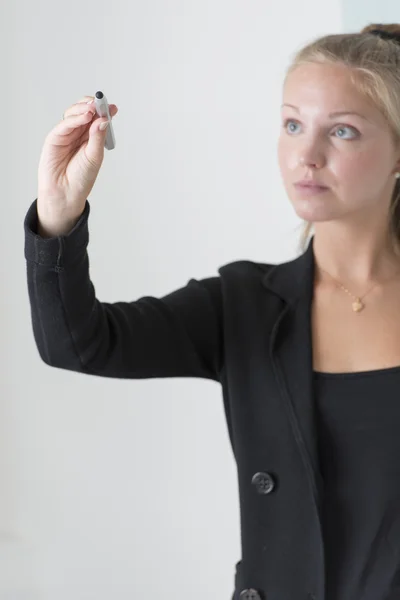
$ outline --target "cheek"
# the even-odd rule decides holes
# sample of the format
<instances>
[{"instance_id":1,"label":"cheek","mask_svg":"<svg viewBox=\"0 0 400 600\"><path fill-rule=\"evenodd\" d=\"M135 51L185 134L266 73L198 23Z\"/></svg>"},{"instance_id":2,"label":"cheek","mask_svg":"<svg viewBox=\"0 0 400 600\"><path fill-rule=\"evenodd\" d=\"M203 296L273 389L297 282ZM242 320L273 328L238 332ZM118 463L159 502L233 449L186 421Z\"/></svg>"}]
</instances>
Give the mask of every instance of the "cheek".
<instances>
[{"instance_id":1,"label":"cheek","mask_svg":"<svg viewBox=\"0 0 400 600\"><path fill-rule=\"evenodd\" d=\"M333 161L331 169L339 186L344 186L350 188L356 186L358 190L372 190L376 185L380 178L378 173L382 173L382 157L374 154L360 153L355 155L344 157L340 157L340 160Z\"/></svg>"},{"instance_id":2,"label":"cheek","mask_svg":"<svg viewBox=\"0 0 400 600\"><path fill-rule=\"evenodd\" d=\"M385 170L385 166L390 158L390 153L385 145L376 140L370 140L365 143L356 143L347 154L348 163L356 173L363 173L364 177L372 174L373 176Z\"/></svg>"},{"instance_id":3,"label":"cheek","mask_svg":"<svg viewBox=\"0 0 400 600\"><path fill-rule=\"evenodd\" d=\"M280 170L284 173L288 172L290 169L294 159L293 158L294 153L291 151L289 146L285 140L281 137L278 142L277 147L277 153ZM293 165L292 168L293 170Z\"/></svg>"}]
</instances>

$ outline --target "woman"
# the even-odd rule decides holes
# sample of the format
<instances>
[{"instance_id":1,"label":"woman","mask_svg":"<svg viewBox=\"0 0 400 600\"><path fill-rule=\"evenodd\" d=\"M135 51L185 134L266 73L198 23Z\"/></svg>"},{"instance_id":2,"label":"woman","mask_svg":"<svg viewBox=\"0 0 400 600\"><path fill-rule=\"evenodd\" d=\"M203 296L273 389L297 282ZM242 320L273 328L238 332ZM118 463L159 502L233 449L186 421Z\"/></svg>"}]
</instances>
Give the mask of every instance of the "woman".
<instances>
[{"instance_id":1,"label":"woman","mask_svg":"<svg viewBox=\"0 0 400 600\"><path fill-rule=\"evenodd\" d=\"M221 266L218 276L200 280L191 279L186 286L162 298L144 297L132 302L103 303L97 299L89 275L87 247L88 239L89 195L103 161L105 133L98 126L106 120L93 117L87 96L66 111L65 118L47 135L40 160L38 193L25 218L27 273L34 335L40 356L48 365L91 375L120 378L197 377L220 381L229 435L238 470L241 513L242 557L236 566L233 600L393 600L400 597L400 469L399 404L400 374L400 180L400 25L369 25L361 33L326 36L307 45L295 57L284 84L279 157L285 188L297 214L305 221L302 252L295 260L277 265L240 261ZM314 188L294 185L300 179ZM306 242L312 226L315 234ZM111 104L112 117L118 108Z\"/></svg>"}]
</instances>

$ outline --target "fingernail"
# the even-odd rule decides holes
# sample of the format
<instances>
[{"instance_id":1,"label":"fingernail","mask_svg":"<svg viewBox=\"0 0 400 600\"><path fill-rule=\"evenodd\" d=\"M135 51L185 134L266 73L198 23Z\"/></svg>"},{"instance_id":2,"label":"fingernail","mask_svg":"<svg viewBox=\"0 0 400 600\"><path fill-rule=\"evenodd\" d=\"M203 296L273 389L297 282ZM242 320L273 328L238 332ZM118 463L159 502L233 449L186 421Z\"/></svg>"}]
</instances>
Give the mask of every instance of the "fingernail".
<instances>
[{"instance_id":1,"label":"fingernail","mask_svg":"<svg viewBox=\"0 0 400 600\"><path fill-rule=\"evenodd\" d=\"M101 123L99 127L100 130L103 131L105 130L109 123L109 121L108 121Z\"/></svg>"},{"instance_id":2,"label":"fingernail","mask_svg":"<svg viewBox=\"0 0 400 600\"><path fill-rule=\"evenodd\" d=\"M89 101L86 103L89 104L93 103L93 99Z\"/></svg>"}]
</instances>

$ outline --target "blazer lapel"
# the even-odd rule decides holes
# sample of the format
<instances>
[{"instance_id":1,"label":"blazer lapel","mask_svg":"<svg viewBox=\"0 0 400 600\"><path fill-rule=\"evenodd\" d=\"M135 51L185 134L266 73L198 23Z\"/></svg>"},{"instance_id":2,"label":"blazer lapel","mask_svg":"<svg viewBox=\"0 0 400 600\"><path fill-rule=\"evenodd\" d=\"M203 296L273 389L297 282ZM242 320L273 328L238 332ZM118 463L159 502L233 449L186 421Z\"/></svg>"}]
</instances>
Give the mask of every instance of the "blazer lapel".
<instances>
[{"instance_id":1,"label":"blazer lapel","mask_svg":"<svg viewBox=\"0 0 400 600\"><path fill-rule=\"evenodd\" d=\"M263 277L263 285L272 292L280 296L283 301L281 310L276 314L270 342L270 356L284 406L286 411L308 475L308 480L318 509L321 509L323 490L323 483L318 460L318 443L313 390L313 362L311 316L311 308L314 286L314 260L313 245L314 237L312 237L305 252L294 260L276 265Z\"/></svg>"}]
</instances>

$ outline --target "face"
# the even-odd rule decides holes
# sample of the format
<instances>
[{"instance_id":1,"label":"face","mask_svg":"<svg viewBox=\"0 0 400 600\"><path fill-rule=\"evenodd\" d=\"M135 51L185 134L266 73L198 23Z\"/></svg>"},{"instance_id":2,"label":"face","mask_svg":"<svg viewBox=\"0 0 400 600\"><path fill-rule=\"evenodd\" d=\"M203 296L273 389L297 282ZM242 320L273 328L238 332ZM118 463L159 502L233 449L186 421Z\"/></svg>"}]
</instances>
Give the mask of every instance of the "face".
<instances>
[{"instance_id":1,"label":"face","mask_svg":"<svg viewBox=\"0 0 400 600\"><path fill-rule=\"evenodd\" d=\"M298 216L312 222L367 217L375 224L377 218L387 218L391 198L396 180L394 175L397 166L400 172L400 155L393 142L388 125L379 110L353 87L347 69L339 64L333 66L313 64L299 66L288 76L283 92L283 102L298 107L298 111L294 108L283 105L278 150L279 166L287 194ZM303 196L294 186L294 182L309 177L330 188L323 193L311 196ZM329 113L338 111L355 111L363 116L344 114L330 118Z\"/></svg>"}]
</instances>

